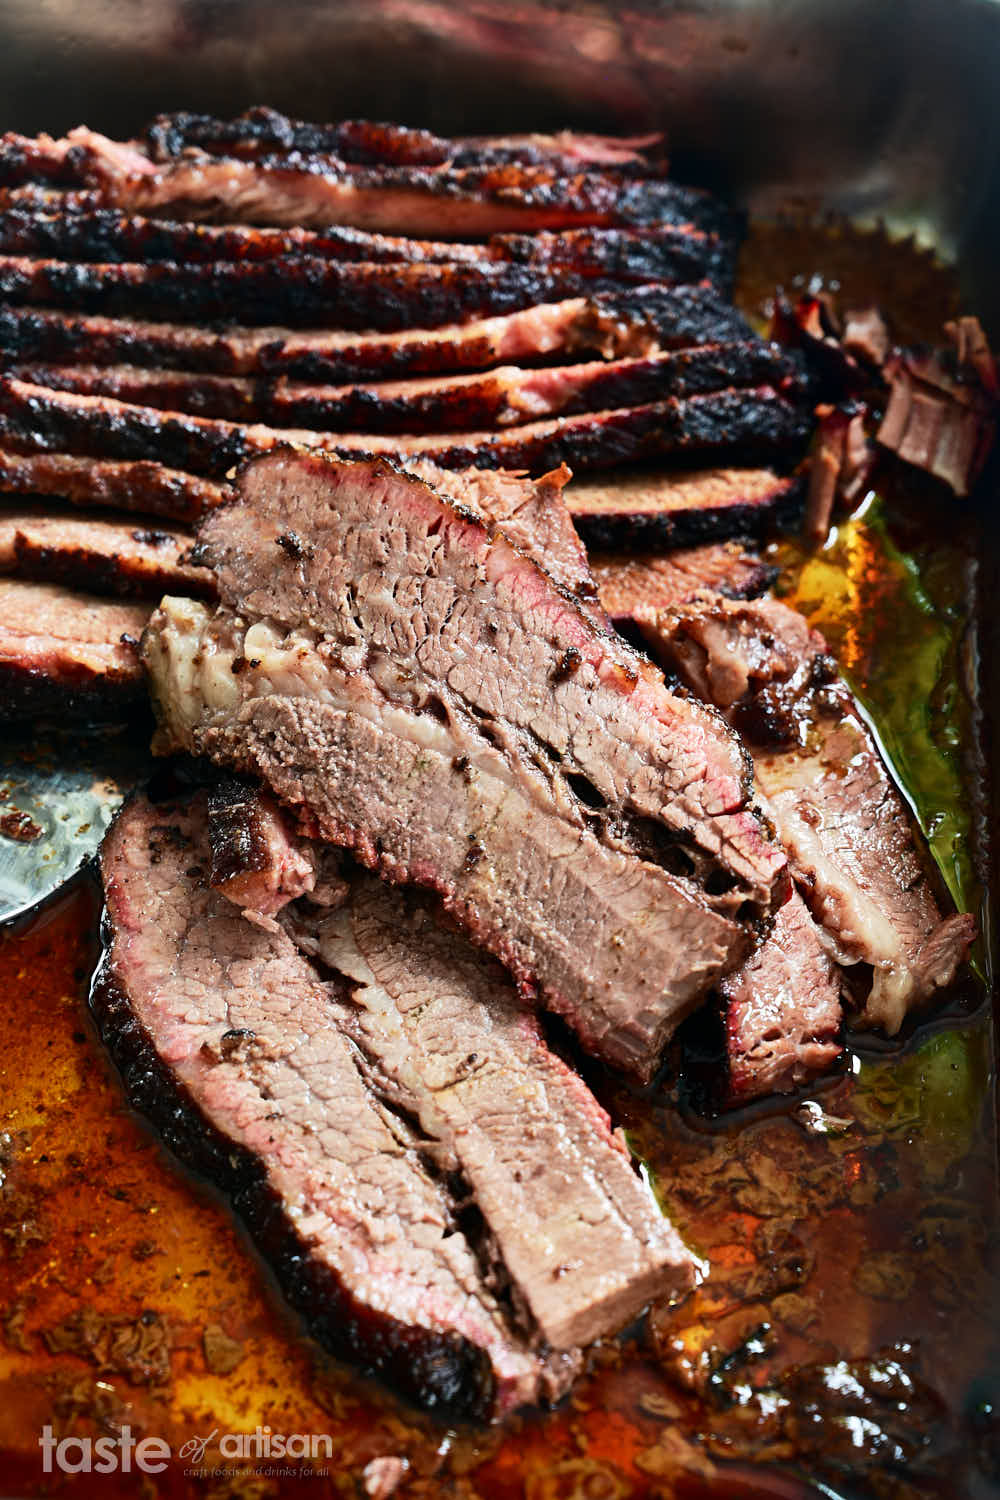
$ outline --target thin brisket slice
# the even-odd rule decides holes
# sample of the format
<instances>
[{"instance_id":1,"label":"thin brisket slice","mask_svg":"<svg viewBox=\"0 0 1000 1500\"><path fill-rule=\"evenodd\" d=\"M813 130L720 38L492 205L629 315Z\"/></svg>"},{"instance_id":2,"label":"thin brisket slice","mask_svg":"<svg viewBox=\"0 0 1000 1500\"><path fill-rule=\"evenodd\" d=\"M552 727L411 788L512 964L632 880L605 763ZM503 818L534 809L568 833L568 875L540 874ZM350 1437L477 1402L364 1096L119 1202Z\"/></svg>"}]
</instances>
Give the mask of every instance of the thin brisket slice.
<instances>
[{"instance_id":1,"label":"thin brisket slice","mask_svg":"<svg viewBox=\"0 0 1000 1500\"><path fill-rule=\"evenodd\" d=\"M488 261L478 264L372 264L299 256L256 262L174 263L89 263L0 254L0 296L11 305L27 303L108 315L178 318L189 321L239 320L249 324L384 332L433 327L517 311L587 293L592 280L569 270Z\"/></svg>"},{"instance_id":2,"label":"thin brisket slice","mask_svg":"<svg viewBox=\"0 0 1000 1500\"><path fill-rule=\"evenodd\" d=\"M436 928L424 908L367 877L340 883L335 910L300 903L289 929L324 961L322 980L280 927L248 923L205 879L213 863L209 833L220 809L199 798L159 809L137 798L120 815L101 852L107 907L105 956L93 992L93 1006L133 1102L153 1116L177 1152L224 1187L314 1333L426 1403L473 1415L493 1415L563 1388L580 1362L576 1346L615 1330L651 1297L690 1286L693 1263L585 1087L552 1053L500 970Z\"/></svg>"},{"instance_id":3,"label":"thin brisket slice","mask_svg":"<svg viewBox=\"0 0 1000 1500\"><path fill-rule=\"evenodd\" d=\"M40 143L9 135L0 143L0 184L38 181L63 186L74 176L84 192L67 194L66 207L116 207L138 214L323 228L343 224L379 233L452 238L485 237L495 233L690 222L707 231L733 235L737 226L731 211L708 193L655 178L633 177L587 164L567 174L556 161L525 165L512 162L461 167L397 165L358 166L319 155L268 155L249 161L234 157L180 157L158 166L130 145L112 142L81 127L62 140Z\"/></svg>"},{"instance_id":4,"label":"thin brisket slice","mask_svg":"<svg viewBox=\"0 0 1000 1500\"><path fill-rule=\"evenodd\" d=\"M700 467L691 471L636 470L578 479L566 491L566 501L576 527L588 547L605 551L655 551L742 536L763 536L795 522L802 510L803 485L796 476L779 476L770 469Z\"/></svg>"},{"instance_id":5,"label":"thin brisket slice","mask_svg":"<svg viewBox=\"0 0 1000 1500\"><path fill-rule=\"evenodd\" d=\"M269 1259L288 1298L320 1339L426 1404L476 1416L495 1415L567 1384L575 1361L534 1353L489 1288L444 1182L426 1160L421 1138L372 1086L362 1055L347 1033L348 1010L340 986L322 981L285 934L254 927L208 885L209 853L203 801L154 807L139 796L126 805L106 838L101 857L106 902L105 951L90 1000L100 1029L120 1069L129 1101L154 1121L175 1153L222 1188Z\"/></svg>"},{"instance_id":6,"label":"thin brisket slice","mask_svg":"<svg viewBox=\"0 0 1000 1500\"><path fill-rule=\"evenodd\" d=\"M797 373L775 347L752 339L609 362L603 361L537 369L502 366L483 373L413 378L405 381L337 386L233 376L208 375L127 365L13 365L7 373L30 383L83 394L102 395L132 403L238 421L261 421L277 426L388 433L442 432L515 425L550 416L639 405L665 398L765 383L793 390Z\"/></svg>"},{"instance_id":7,"label":"thin brisket slice","mask_svg":"<svg viewBox=\"0 0 1000 1500\"><path fill-rule=\"evenodd\" d=\"M262 778L309 830L349 848L388 879L431 887L476 940L505 960L524 990L565 1015L591 1050L648 1078L667 1035L716 978L742 961L751 945L747 920L769 913L786 891L785 861L749 810L744 752L709 710L667 692L661 674L586 616L551 579L496 531L382 460L349 464L325 456L278 452L243 471L239 502L202 523L198 559L214 569L222 607L212 613L190 601L166 599L146 634L144 649L161 720L159 749L185 748Z\"/></svg>"},{"instance_id":8,"label":"thin brisket slice","mask_svg":"<svg viewBox=\"0 0 1000 1500\"><path fill-rule=\"evenodd\" d=\"M0 718L34 718L38 716L109 721L122 717L145 700L145 685L138 653L138 640L150 616L150 606L76 593L56 585L0 577Z\"/></svg>"},{"instance_id":9,"label":"thin brisket slice","mask_svg":"<svg viewBox=\"0 0 1000 1500\"><path fill-rule=\"evenodd\" d=\"M821 934L801 897L795 892L778 913L770 933L742 967L721 981L719 989L723 1010L728 1068L728 1103L737 1104L772 1093L789 1092L831 1068L842 1053L839 1035L842 1020L840 971L827 952Z\"/></svg>"},{"instance_id":10,"label":"thin brisket slice","mask_svg":"<svg viewBox=\"0 0 1000 1500\"><path fill-rule=\"evenodd\" d=\"M284 443L326 449L348 456L387 455L394 458L426 457L446 468L482 467L544 471L568 462L581 469L612 465L625 457L724 451L733 447L768 454L798 447L806 433L806 409L766 386L664 400L642 406L552 419L506 429L413 436L331 432L233 423L115 401L111 398L63 393L6 377L0 378L0 439L20 449L74 453L101 459L148 460L221 480L236 463Z\"/></svg>"},{"instance_id":11,"label":"thin brisket slice","mask_svg":"<svg viewBox=\"0 0 1000 1500\"><path fill-rule=\"evenodd\" d=\"M181 560L191 543L191 534L137 524L136 518L60 512L47 502L22 502L16 505L0 504L0 572L38 581L58 582L86 589L93 593L158 598L164 591L200 594L211 588L211 575Z\"/></svg>"},{"instance_id":12,"label":"thin brisket slice","mask_svg":"<svg viewBox=\"0 0 1000 1500\"><path fill-rule=\"evenodd\" d=\"M690 225L657 225L634 229L588 229L493 236L485 243L418 240L366 232L346 226L331 226L318 230L228 224L216 225L132 216L113 209L63 212L58 193L35 205L14 202L0 212L0 250L11 255L31 255L53 260L102 262L251 263L307 257L345 263L510 264L612 278L618 282L699 282L705 277L728 290L734 272L734 244Z\"/></svg>"},{"instance_id":13,"label":"thin brisket slice","mask_svg":"<svg viewBox=\"0 0 1000 1500\"><path fill-rule=\"evenodd\" d=\"M910 817L820 635L795 611L773 599L741 604L706 593L683 607L649 615L647 626L651 645L694 691L723 710L746 737L753 753L757 779L800 890L838 962L846 966L871 965L872 975L862 1014L863 1023L896 1033L908 1012L951 982L967 955L977 928L971 915L941 916L925 861L916 843Z\"/></svg>"},{"instance_id":14,"label":"thin brisket slice","mask_svg":"<svg viewBox=\"0 0 1000 1500\"><path fill-rule=\"evenodd\" d=\"M711 288L644 286L620 293L571 298L498 317L385 335L247 327L200 328L192 325L74 315L52 309L0 306L0 355L7 364L33 361L160 366L223 374L280 374L292 379L340 383L346 381L488 368L492 365L560 356L600 355L606 358L655 355L660 350L747 339L751 332L744 318Z\"/></svg>"},{"instance_id":15,"label":"thin brisket slice","mask_svg":"<svg viewBox=\"0 0 1000 1500\"><path fill-rule=\"evenodd\" d=\"M279 152L331 156L347 162L372 165L472 165L503 160L587 163L654 172L663 169L659 153L650 158L646 152L661 145L661 136L612 137L568 131L517 136L444 138L423 129L365 120L349 120L331 124L318 124L292 119L268 107L255 107L230 121L186 111L160 115L146 128L142 138L151 160L164 162L191 151L252 159Z\"/></svg>"},{"instance_id":16,"label":"thin brisket slice","mask_svg":"<svg viewBox=\"0 0 1000 1500\"><path fill-rule=\"evenodd\" d=\"M727 597L752 598L766 592L775 581L777 570L738 542L723 542L673 550L662 554L592 553L589 560L591 571L603 608L617 626L638 620L643 611L660 610L686 603L704 587L716 589Z\"/></svg>"},{"instance_id":17,"label":"thin brisket slice","mask_svg":"<svg viewBox=\"0 0 1000 1500\"><path fill-rule=\"evenodd\" d=\"M232 496L230 486L144 460L105 460L51 452L24 453L8 443L0 449L0 493L47 496L79 506L97 506L130 510L183 522L196 520L209 508Z\"/></svg>"}]
</instances>

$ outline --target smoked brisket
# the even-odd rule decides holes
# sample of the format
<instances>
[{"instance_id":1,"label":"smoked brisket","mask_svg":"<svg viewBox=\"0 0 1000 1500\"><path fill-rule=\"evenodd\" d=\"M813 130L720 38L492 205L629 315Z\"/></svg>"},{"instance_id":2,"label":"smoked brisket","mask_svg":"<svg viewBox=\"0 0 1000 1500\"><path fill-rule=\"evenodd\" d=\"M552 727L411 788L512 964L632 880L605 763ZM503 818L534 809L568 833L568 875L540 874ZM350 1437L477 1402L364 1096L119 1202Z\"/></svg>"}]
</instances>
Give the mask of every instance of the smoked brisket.
<instances>
[{"instance_id":1,"label":"smoked brisket","mask_svg":"<svg viewBox=\"0 0 1000 1500\"><path fill-rule=\"evenodd\" d=\"M303 906L288 927L322 962L322 978L282 927L249 922L207 879L213 861L203 793L189 802L154 806L139 796L122 811L104 844L105 953L91 996L98 1024L119 1065L130 1101L153 1119L177 1154L225 1190L315 1336L426 1404L466 1416L499 1416L520 1404L561 1393L579 1365L578 1345L619 1327L654 1294L691 1285L692 1262L586 1089L550 1051L500 970L437 929L422 906L364 876L343 884L336 909Z\"/></svg>"},{"instance_id":2,"label":"smoked brisket","mask_svg":"<svg viewBox=\"0 0 1000 1500\"><path fill-rule=\"evenodd\" d=\"M786 894L785 862L747 806L750 788L742 749L709 710L668 692L659 673L600 627L504 536L384 461L348 462L280 451L243 471L239 502L202 523L197 559L213 568L222 606L212 614L191 601L166 599L146 635L144 650L161 721L159 748L184 748L261 777L306 827L350 848L388 879L431 887L476 940L506 961L524 990L566 1016L590 1049L648 1078L667 1034L711 983L746 957L752 944L748 921L768 914Z\"/></svg>"}]
</instances>

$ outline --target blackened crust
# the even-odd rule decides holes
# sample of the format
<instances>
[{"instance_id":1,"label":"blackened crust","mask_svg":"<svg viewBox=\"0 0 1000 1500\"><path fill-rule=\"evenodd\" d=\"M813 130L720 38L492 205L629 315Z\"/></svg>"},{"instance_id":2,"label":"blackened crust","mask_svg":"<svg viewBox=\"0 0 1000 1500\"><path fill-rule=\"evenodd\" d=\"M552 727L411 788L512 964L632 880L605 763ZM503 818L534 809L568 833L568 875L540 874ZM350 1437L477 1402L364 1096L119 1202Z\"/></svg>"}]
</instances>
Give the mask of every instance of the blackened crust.
<instances>
[{"instance_id":1,"label":"blackened crust","mask_svg":"<svg viewBox=\"0 0 1000 1500\"><path fill-rule=\"evenodd\" d=\"M382 1379L405 1396L425 1406L460 1418L487 1419L493 1407L494 1385L486 1355L455 1334L437 1334L401 1323L387 1314L376 1317L348 1293L329 1268L317 1264L267 1184L259 1160L213 1127L160 1059L148 1033L135 1016L111 961L112 930L106 912L101 926L104 951L91 987L90 1007L101 1036L119 1070L128 1102L156 1128L169 1148L186 1167L206 1178L229 1199L257 1248L274 1273L285 1298L306 1321L309 1332L332 1353L352 1360L364 1374Z\"/></svg>"},{"instance_id":2,"label":"blackened crust","mask_svg":"<svg viewBox=\"0 0 1000 1500\"><path fill-rule=\"evenodd\" d=\"M604 551L654 551L744 537L762 538L797 528L801 519L805 498L805 481L798 479L791 485L757 502L740 501L729 505L671 510L615 513L611 508L606 514L573 512L573 489L567 490L566 499L575 527L588 548Z\"/></svg>"},{"instance_id":3,"label":"blackened crust","mask_svg":"<svg viewBox=\"0 0 1000 1500\"><path fill-rule=\"evenodd\" d=\"M0 721L20 721L71 722L76 725L90 724L96 727L126 721L142 711L147 702L146 682L139 671L135 675L115 674L95 675L82 669L78 675L70 675L63 671L56 677L12 661L0 662Z\"/></svg>"}]
</instances>

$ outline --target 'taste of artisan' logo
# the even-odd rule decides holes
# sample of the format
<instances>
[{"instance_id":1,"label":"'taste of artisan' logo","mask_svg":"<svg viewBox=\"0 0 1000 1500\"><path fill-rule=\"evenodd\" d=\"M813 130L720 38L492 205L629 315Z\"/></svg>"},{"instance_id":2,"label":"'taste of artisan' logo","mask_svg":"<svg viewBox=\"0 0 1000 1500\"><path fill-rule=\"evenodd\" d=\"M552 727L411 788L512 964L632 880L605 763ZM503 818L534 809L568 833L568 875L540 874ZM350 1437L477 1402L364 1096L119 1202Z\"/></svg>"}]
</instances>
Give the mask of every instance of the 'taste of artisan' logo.
<instances>
[{"instance_id":1,"label":"'taste of artisan' logo","mask_svg":"<svg viewBox=\"0 0 1000 1500\"><path fill-rule=\"evenodd\" d=\"M49 1474L57 1470L66 1474L162 1473L173 1456L170 1444L160 1437L134 1438L130 1426L124 1425L119 1436L93 1439L75 1436L56 1438L50 1425L45 1425L38 1441L42 1452L43 1473ZM203 1463L207 1450L214 1445L222 1459L255 1459L312 1460L332 1457L332 1438L327 1434L287 1434L273 1432L269 1426L255 1428L253 1433L220 1433L218 1427L205 1437L195 1436L185 1440L176 1455L191 1467L184 1472L190 1473ZM326 1470L308 1470L301 1473L322 1473Z\"/></svg>"}]
</instances>

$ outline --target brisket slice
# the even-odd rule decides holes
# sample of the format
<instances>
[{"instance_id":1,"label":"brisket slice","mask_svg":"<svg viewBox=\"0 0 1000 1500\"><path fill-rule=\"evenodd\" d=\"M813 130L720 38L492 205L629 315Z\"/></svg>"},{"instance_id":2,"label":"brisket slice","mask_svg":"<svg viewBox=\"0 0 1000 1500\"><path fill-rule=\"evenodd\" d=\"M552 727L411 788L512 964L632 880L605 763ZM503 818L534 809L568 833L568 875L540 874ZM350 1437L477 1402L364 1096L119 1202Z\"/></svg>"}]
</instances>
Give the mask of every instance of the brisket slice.
<instances>
[{"instance_id":1,"label":"brisket slice","mask_svg":"<svg viewBox=\"0 0 1000 1500\"><path fill-rule=\"evenodd\" d=\"M945 482L957 496L967 495L980 474L994 442L997 423L997 392L983 385L973 372L940 354L912 351L891 357L884 368L891 394L876 440L904 461Z\"/></svg>"},{"instance_id":2,"label":"brisket slice","mask_svg":"<svg viewBox=\"0 0 1000 1500\"><path fill-rule=\"evenodd\" d=\"M565 465L534 480L510 472L475 469L460 471L442 469L429 460L414 459L407 462L405 469L465 510L469 510L493 529L501 529L510 543L533 560L594 619L599 629L605 629L609 623L601 608L583 544L574 527L565 503L564 492L571 473Z\"/></svg>"},{"instance_id":3,"label":"brisket slice","mask_svg":"<svg viewBox=\"0 0 1000 1500\"><path fill-rule=\"evenodd\" d=\"M538 369L502 366L483 373L411 378L404 381L338 386L245 377L200 374L127 365L16 365L7 373L29 383L82 394L102 395L132 403L238 421L262 421L272 425L383 433L442 432L515 425L550 416L639 405L665 398L765 383L788 390L795 389L795 370L775 347L750 339L610 362L602 361Z\"/></svg>"},{"instance_id":4,"label":"brisket slice","mask_svg":"<svg viewBox=\"0 0 1000 1500\"><path fill-rule=\"evenodd\" d=\"M772 1093L789 1092L831 1068L842 1052L839 1036L842 1017L840 973L824 947L823 937L800 896L795 892L778 913L771 932L741 968L721 981L719 989L723 1010L728 1068L728 1103L737 1104Z\"/></svg>"},{"instance_id":5,"label":"brisket slice","mask_svg":"<svg viewBox=\"0 0 1000 1500\"><path fill-rule=\"evenodd\" d=\"M0 577L0 718L68 717L100 721L117 719L145 699L145 685L138 653L138 640L150 616L150 605L100 598L47 584Z\"/></svg>"},{"instance_id":6,"label":"brisket slice","mask_svg":"<svg viewBox=\"0 0 1000 1500\"><path fill-rule=\"evenodd\" d=\"M731 211L709 193L656 178L631 178L586 164L568 173L552 162L524 165L514 162L461 167L397 165L359 166L321 156L267 155L249 162L235 157L182 157L157 166L135 149L82 129L46 145L7 135L0 146L0 183L9 186L32 180L63 186L74 172L83 194L67 193L66 206L119 208L137 214L322 228L341 224L379 233L478 239L496 233L691 222L706 231L733 236L739 223Z\"/></svg>"},{"instance_id":7,"label":"brisket slice","mask_svg":"<svg viewBox=\"0 0 1000 1500\"><path fill-rule=\"evenodd\" d=\"M371 165L471 165L504 160L586 163L649 171L660 169L660 158L648 159L646 150L660 146L662 138L654 134L628 138L562 131L553 134L447 139L421 129L358 119L329 124L318 124L292 119L268 107L257 106L230 121L186 111L160 115L145 129L142 140L151 159L163 163L192 150L251 159L280 152L332 156L346 162Z\"/></svg>"},{"instance_id":8,"label":"brisket slice","mask_svg":"<svg viewBox=\"0 0 1000 1500\"><path fill-rule=\"evenodd\" d=\"M495 235L485 243L418 240L370 233L343 225L316 230L228 224L220 225L146 218L108 209L79 212L62 212L58 194L35 206L15 203L0 211L0 249L7 254L36 256L51 260L101 262L252 263L306 256L337 262L455 264L509 263L549 270L562 269L584 275L612 278L617 282L697 282L706 277L728 291L734 274L735 246L692 225L657 225L633 229L581 229L525 235Z\"/></svg>"},{"instance_id":9,"label":"brisket slice","mask_svg":"<svg viewBox=\"0 0 1000 1500\"><path fill-rule=\"evenodd\" d=\"M382 453L395 458L426 457L445 468L485 467L545 471L566 462L582 469L612 465L628 457L732 450L767 454L798 446L807 433L807 412L767 386L668 399L643 406L550 419L504 430L418 435L338 433L227 422L115 401L111 398L63 393L6 377L0 378L0 439L27 450L74 453L104 459L145 459L221 480L236 463L285 443L327 449L353 458Z\"/></svg>"},{"instance_id":10,"label":"brisket slice","mask_svg":"<svg viewBox=\"0 0 1000 1500\"><path fill-rule=\"evenodd\" d=\"M303 895L324 897L327 904L342 904L348 889L339 874L340 851L330 850L328 859L322 846L296 835L288 815L268 796L247 781L224 775L209 787L207 795L207 829L211 858L208 882L256 924L276 932L282 930L271 920L280 910ZM339 864L325 892L316 889L325 867L330 868L335 860Z\"/></svg>"},{"instance_id":11,"label":"brisket slice","mask_svg":"<svg viewBox=\"0 0 1000 1500\"><path fill-rule=\"evenodd\" d=\"M510 362L588 354L611 358L652 355L664 349L745 339L751 334L745 319L710 288L644 286L621 293L572 298L489 319L384 335L270 328L202 328L181 324L76 316L56 310L0 306L0 355L6 363L33 361L162 366L222 374L273 374L306 381L340 382L479 369Z\"/></svg>"},{"instance_id":12,"label":"brisket slice","mask_svg":"<svg viewBox=\"0 0 1000 1500\"><path fill-rule=\"evenodd\" d=\"M369 877L354 881L347 904L311 923L322 962L347 978L355 1012L353 1034L374 1071L416 1114L422 1130L447 1154L446 1165L460 1173L485 1221L501 1285L505 1279L548 1343L559 1350L587 1344L631 1321L654 1296L684 1292L693 1284L693 1261L634 1169L608 1118L584 1085L545 1045L536 1019L517 1000L504 971L437 926L425 906Z\"/></svg>"},{"instance_id":13,"label":"brisket slice","mask_svg":"<svg viewBox=\"0 0 1000 1500\"><path fill-rule=\"evenodd\" d=\"M798 477L779 476L770 469L701 467L689 472L650 470L627 471L576 480L568 489L565 496L574 524L589 548L605 551L653 551L741 536L761 536L794 524L802 510L803 488Z\"/></svg>"},{"instance_id":14,"label":"brisket slice","mask_svg":"<svg viewBox=\"0 0 1000 1500\"><path fill-rule=\"evenodd\" d=\"M629 555L593 552L588 560L602 606L616 626L634 622L643 611L660 610L686 603L702 588L712 588L730 598L753 598L767 591L775 581L777 570L738 542L732 541L678 549L662 554Z\"/></svg>"},{"instance_id":15,"label":"brisket slice","mask_svg":"<svg viewBox=\"0 0 1000 1500\"><path fill-rule=\"evenodd\" d=\"M177 318L189 322L239 319L243 323L375 332L431 327L504 314L585 294L595 283L573 271L487 261L477 264L384 264L343 263L311 256L291 256L272 261L183 264L172 262L95 264L0 254L0 296L11 305L28 303L109 315Z\"/></svg>"},{"instance_id":16,"label":"brisket slice","mask_svg":"<svg viewBox=\"0 0 1000 1500\"><path fill-rule=\"evenodd\" d=\"M505 1285L550 1345L562 1349L588 1343L630 1321L650 1297L691 1286L692 1262L633 1169L605 1114L584 1086L546 1047L534 1017L518 1002L503 971L436 924L426 904L346 868L334 891L316 892L286 911L285 928L302 948L346 981L353 1010L349 1033L361 1048L376 1086L418 1123L442 1169L458 1175L484 1222L484 1247L496 1263L495 1284ZM246 885L235 893L238 906L250 898L256 922L262 896L273 910L292 899L319 847L290 837L284 817L266 794L232 784L209 793L209 832L213 853L213 884L219 844L230 855L229 871L240 863L240 820L247 836ZM229 873L225 893L232 896L235 879Z\"/></svg>"},{"instance_id":17,"label":"brisket slice","mask_svg":"<svg viewBox=\"0 0 1000 1500\"><path fill-rule=\"evenodd\" d=\"M707 593L684 606L648 617L649 643L695 692L722 709L748 739L767 811L790 858L794 879L838 962L845 966L868 965L873 969L861 1021L895 1034L908 1012L952 981L975 936L975 921L969 914L941 917L924 855L918 848L909 814L845 685L839 679L823 638L798 613L773 599L740 604Z\"/></svg>"},{"instance_id":18,"label":"brisket slice","mask_svg":"<svg viewBox=\"0 0 1000 1500\"><path fill-rule=\"evenodd\" d=\"M208 884L209 854L203 801L155 807L139 796L126 805L107 836L100 856L106 903L105 950L90 997L97 1024L119 1067L129 1100L155 1123L178 1156L225 1191L275 1271L283 1290L316 1337L427 1405L471 1416L496 1416L547 1391L558 1393L572 1376L576 1360L535 1351L488 1286L445 1180L428 1156L423 1139L374 1087L363 1054L349 1036L350 1010L341 985L322 981L285 934L251 925Z\"/></svg>"},{"instance_id":19,"label":"brisket slice","mask_svg":"<svg viewBox=\"0 0 1000 1500\"><path fill-rule=\"evenodd\" d=\"M231 496L230 486L144 460L108 461L62 453L22 453L8 443L0 449L0 493L49 496L74 505L119 508L184 522L199 518L206 510Z\"/></svg>"},{"instance_id":20,"label":"brisket slice","mask_svg":"<svg viewBox=\"0 0 1000 1500\"><path fill-rule=\"evenodd\" d=\"M667 1035L710 985L750 951L749 919L767 915L787 891L784 860L749 810L745 752L711 712L667 691L660 673L599 627L504 535L383 461L356 463L285 451L248 466L240 479L240 501L202 523L198 559L214 568L221 604L213 614L191 601L166 599L146 634L144 650L161 719L158 748L185 748L262 779L308 830L349 848L388 879L430 887L474 938L506 961L524 990L566 1016L591 1050L648 1078Z\"/></svg>"},{"instance_id":21,"label":"brisket slice","mask_svg":"<svg viewBox=\"0 0 1000 1500\"><path fill-rule=\"evenodd\" d=\"M22 502L16 505L0 504L0 573L84 588L94 593L157 598L165 591L200 594L211 588L211 574L181 560L192 542L189 534L137 524L136 518L67 513L41 502Z\"/></svg>"}]
</instances>

